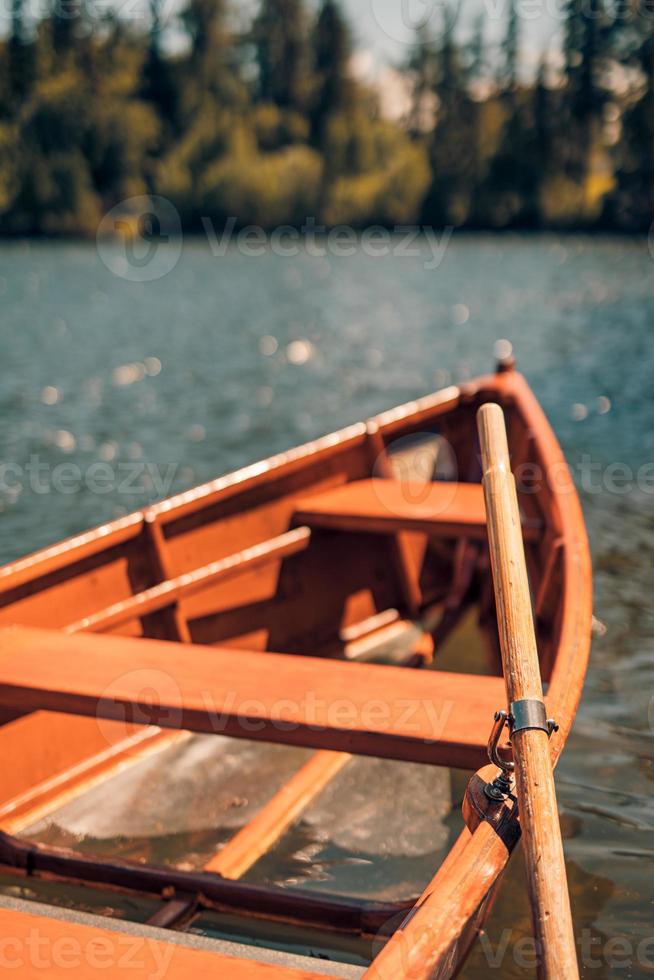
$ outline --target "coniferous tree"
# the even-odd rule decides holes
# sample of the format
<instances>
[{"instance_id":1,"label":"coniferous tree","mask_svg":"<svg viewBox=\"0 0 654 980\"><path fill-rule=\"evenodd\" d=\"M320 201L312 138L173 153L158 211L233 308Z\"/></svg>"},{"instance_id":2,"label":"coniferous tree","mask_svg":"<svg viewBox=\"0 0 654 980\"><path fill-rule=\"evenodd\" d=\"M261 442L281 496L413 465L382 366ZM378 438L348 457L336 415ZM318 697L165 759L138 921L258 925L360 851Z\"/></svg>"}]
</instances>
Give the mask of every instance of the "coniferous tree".
<instances>
[{"instance_id":1,"label":"coniferous tree","mask_svg":"<svg viewBox=\"0 0 654 980\"><path fill-rule=\"evenodd\" d=\"M432 172L432 183L424 205L424 217L427 222L440 226L446 224L460 225L465 223L471 213L478 162L477 151L477 106L467 90L466 68L464 54L456 39L455 32L462 4L458 1L443 8L441 34L434 46L434 71L433 92L436 103L436 124L430 139L430 153Z\"/></svg>"},{"instance_id":2,"label":"coniferous tree","mask_svg":"<svg viewBox=\"0 0 654 980\"><path fill-rule=\"evenodd\" d=\"M537 225L539 218L538 189L538 166L535 150L534 106L530 91L520 84L519 75L520 47L520 25L516 4L513 0L509 5L505 35L501 46L503 58L500 68L497 97L504 119L499 141L480 192L481 205L486 219L494 226L504 227L516 224L530 226Z\"/></svg>"},{"instance_id":3,"label":"coniferous tree","mask_svg":"<svg viewBox=\"0 0 654 980\"><path fill-rule=\"evenodd\" d=\"M615 18L609 11L604 0L568 0L566 15L564 42L567 124L569 128L569 170L572 177L583 185L586 181L590 172L593 149L599 137L603 111L607 95L603 76L610 58Z\"/></svg>"},{"instance_id":4,"label":"coniferous tree","mask_svg":"<svg viewBox=\"0 0 654 980\"><path fill-rule=\"evenodd\" d=\"M300 112L305 110L311 97L311 82L308 22L303 0L262 0L260 9L253 26L253 38L256 49L259 97L263 101L271 102L283 109L292 109Z\"/></svg>"},{"instance_id":5,"label":"coniferous tree","mask_svg":"<svg viewBox=\"0 0 654 980\"><path fill-rule=\"evenodd\" d=\"M171 63L162 50L162 35L164 27L162 14L163 10L162 0L150 0L150 27L147 51L143 66L141 92L143 98L152 103L164 123L164 130L169 132L176 122L177 91Z\"/></svg>"},{"instance_id":6,"label":"coniferous tree","mask_svg":"<svg viewBox=\"0 0 654 980\"><path fill-rule=\"evenodd\" d=\"M516 0L509 0L507 26L502 45L502 59L500 83L505 94L510 99L514 96L518 82L519 35L520 29Z\"/></svg>"},{"instance_id":7,"label":"coniferous tree","mask_svg":"<svg viewBox=\"0 0 654 980\"><path fill-rule=\"evenodd\" d=\"M474 85L482 80L487 69L485 43L485 15L481 13L474 19L472 34L469 44L467 46L467 77L468 83Z\"/></svg>"},{"instance_id":8,"label":"coniferous tree","mask_svg":"<svg viewBox=\"0 0 654 980\"><path fill-rule=\"evenodd\" d=\"M649 231L654 215L654 31L646 19L633 25L626 62L637 69L640 75L640 91L623 116L620 142L615 152L617 160L616 189L608 202L607 217L620 228L632 229L644 232Z\"/></svg>"},{"instance_id":9,"label":"coniferous tree","mask_svg":"<svg viewBox=\"0 0 654 980\"><path fill-rule=\"evenodd\" d=\"M33 45L28 36L25 20L25 0L12 0L11 9L11 22L8 43L8 82L9 96L12 105L15 109L27 96L32 86L34 79L34 50Z\"/></svg>"},{"instance_id":10,"label":"coniferous tree","mask_svg":"<svg viewBox=\"0 0 654 980\"><path fill-rule=\"evenodd\" d=\"M189 0L181 18L190 42L190 47L187 63L187 75L192 79L198 101L203 94L217 99L222 104L231 104L241 96L242 88L238 74L238 62L235 39L228 25L228 0Z\"/></svg>"},{"instance_id":11,"label":"coniferous tree","mask_svg":"<svg viewBox=\"0 0 654 980\"><path fill-rule=\"evenodd\" d=\"M351 54L351 41L349 29L336 0L324 0L313 33L314 66L315 74L311 128L313 145L320 145L323 138L325 125L330 116L351 106L353 95L353 89L349 72L349 65Z\"/></svg>"},{"instance_id":12,"label":"coniferous tree","mask_svg":"<svg viewBox=\"0 0 654 980\"><path fill-rule=\"evenodd\" d=\"M416 137L434 126L434 104L438 58L434 41L426 24L422 24L417 28L415 41L405 67L411 80L411 106L408 122L410 132Z\"/></svg>"},{"instance_id":13,"label":"coniferous tree","mask_svg":"<svg viewBox=\"0 0 654 980\"><path fill-rule=\"evenodd\" d=\"M61 57L72 56L80 33L85 12L84 6L84 0L52 0L51 13L50 17L52 28L52 43L55 54Z\"/></svg>"},{"instance_id":14,"label":"coniferous tree","mask_svg":"<svg viewBox=\"0 0 654 980\"><path fill-rule=\"evenodd\" d=\"M536 143L541 169L544 173L556 165L553 142L556 105L553 94L548 84L547 73L548 67L547 58L543 55L540 60L533 90L533 117Z\"/></svg>"}]
</instances>

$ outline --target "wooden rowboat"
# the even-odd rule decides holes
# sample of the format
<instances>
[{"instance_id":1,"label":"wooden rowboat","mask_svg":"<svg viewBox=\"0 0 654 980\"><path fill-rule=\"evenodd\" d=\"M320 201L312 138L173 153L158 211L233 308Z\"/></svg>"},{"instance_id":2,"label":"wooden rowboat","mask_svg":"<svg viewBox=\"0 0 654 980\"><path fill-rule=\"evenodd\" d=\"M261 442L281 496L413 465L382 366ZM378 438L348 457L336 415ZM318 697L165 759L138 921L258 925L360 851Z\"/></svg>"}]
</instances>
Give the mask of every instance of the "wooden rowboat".
<instances>
[{"instance_id":1,"label":"wooden rowboat","mask_svg":"<svg viewBox=\"0 0 654 980\"><path fill-rule=\"evenodd\" d=\"M506 708L489 563L475 413L481 404L494 400L504 408L519 497L548 712L560 725L550 742L554 761L565 744L580 699L591 636L591 566L580 504L556 438L523 377L506 362L492 375L436 393L37 553L0 570L0 920L21 951L36 928L48 943L65 934L83 951L99 939L114 951L137 927L50 907L52 889L150 905L138 928L145 977L157 956L166 956L167 977L292 978L330 976L398 979L455 975L491 908L492 898L520 831L512 800L492 802L482 788L498 771L487 764L487 743L496 709ZM354 764L353 756L468 770L472 776L463 806L465 825L438 867L425 867L423 895L375 898L259 883L247 876L326 790ZM161 863L49 844L29 830L52 814L126 778L147 760L151 771L186 739L209 736L255 743L259 752L272 743L311 751L252 815L196 867L180 860ZM474 612L486 659L443 663L438 658ZM239 944L192 938L192 922L210 913L241 922ZM293 931L284 954L259 947L270 923L273 935ZM367 949L368 968L345 963L348 941ZM296 954L303 948L340 949L336 963ZM122 976L118 961L105 961L97 975ZM37 976L37 968L25 955L21 976ZM96 964L86 957L83 976L95 976Z\"/></svg>"}]
</instances>

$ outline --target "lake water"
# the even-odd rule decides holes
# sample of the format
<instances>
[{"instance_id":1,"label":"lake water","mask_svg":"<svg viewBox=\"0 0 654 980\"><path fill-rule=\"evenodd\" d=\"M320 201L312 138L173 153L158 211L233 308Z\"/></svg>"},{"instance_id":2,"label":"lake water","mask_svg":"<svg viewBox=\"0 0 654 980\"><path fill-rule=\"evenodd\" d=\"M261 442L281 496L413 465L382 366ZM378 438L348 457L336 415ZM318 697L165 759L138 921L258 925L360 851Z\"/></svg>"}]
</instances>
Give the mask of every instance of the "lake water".
<instances>
[{"instance_id":1,"label":"lake water","mask_svg":"<svg viewBox=\"0 0 654 980\"><path fill-rule=\"evenodd\" d=\"M0 560L6 561L169 494L442 386L490 370L495 339L512 339L519 363L549 416L580 483L595 564L595 614L607 630L596 638L582 705L557 775L577 931L586 940L584 976L646 978L654 969L654 848L654 623L651 580L654 545L654 264L645 242L616 239L454 236L436 270L426 243L421 257L329 257L227 254L216 258L205 240L188 241L174 270L156 282L132 283L110 273L91 244L16 243L0 245L0 459ZM530 933L527 901L519 861L514 861L493 914L486 949L477 948L463 975L470 980L488 976L490 956ZM531 977L520 944L502 959L501 977Z\"/></svg>"}]
</instances>

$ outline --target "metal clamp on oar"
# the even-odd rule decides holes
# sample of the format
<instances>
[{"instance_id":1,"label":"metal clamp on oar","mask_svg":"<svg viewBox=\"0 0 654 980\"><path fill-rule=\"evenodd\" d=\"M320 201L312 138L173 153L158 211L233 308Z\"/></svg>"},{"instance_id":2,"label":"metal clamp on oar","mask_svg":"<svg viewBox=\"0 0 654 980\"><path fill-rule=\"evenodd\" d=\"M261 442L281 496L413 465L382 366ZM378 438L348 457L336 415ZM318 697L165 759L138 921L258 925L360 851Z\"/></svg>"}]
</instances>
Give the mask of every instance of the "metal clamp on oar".
<instances>
[{"instance_id":1,"label":"metal clamp on oar","mask_svg":"<svg viewBox=\"0 0 654 980\"><path fill-rule=\"evenodd\" d=\"M553 719L547 719L544 701L526 698L512 702L508 713L502 710L496 712L487 747L488 759L501 770L497 777L485 786L485 793L492 801L502 801L508 798L511 792L511 780L514 769L514 763L501 757L499 753L499 743L504 727L508 726L511 735L519 731L531 729L544 730L550 737L559 727Z\"/></svg>"},{"instance_id":2,"label":"metal clamp on oar","mask_svg":"<svg viewBox=\"0 0 654 980\"><path fill-rule=\"evenodd\" d=\"M538 699L524 698L511 703L508 718L511 734L519 731L531 729L539 729L545 731L550 737L559 727L553 719L548 719L544 702Z\"/></svg>"}]
</instances>

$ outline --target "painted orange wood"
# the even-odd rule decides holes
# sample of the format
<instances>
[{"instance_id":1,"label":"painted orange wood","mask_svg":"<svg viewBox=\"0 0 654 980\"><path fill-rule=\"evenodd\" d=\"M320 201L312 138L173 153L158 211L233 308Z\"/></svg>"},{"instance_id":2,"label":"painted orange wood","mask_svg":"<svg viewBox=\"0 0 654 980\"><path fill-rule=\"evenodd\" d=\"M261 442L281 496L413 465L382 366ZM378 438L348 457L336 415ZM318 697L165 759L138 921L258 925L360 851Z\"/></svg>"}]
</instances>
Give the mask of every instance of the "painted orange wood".
<instances>
[{"instance_id":1,"label":"painted orange wood","mask_svg":"<svg viewBox=\"0 0 654 980\"><path fill-rule=\"evenodd\" d=\"M142 620L143 631L146 636L169 638L190 643L192 639L187 620L178 597L175 597L170 605L160 608L155 615ZM150 564L158 583L165 583L173 577L172 566L167 551L166 544L160 521L155 513L148 512L144 513L143 538L147 549L150 553Z\"/></svg>"},{"instance_id":2,"label":"painted orange wood","mask_svg":"<svg viewBox=\"0 0 654 980\"><path fill-rule=\"evenodd\" d=\"M32 579L35 575L42 576L70 565L72 559L87 558L135 538L141 530L143 519L142 514L138 512L117 520L109 525L102 526L61 542L0 568L0 589L15 588Z\"/></svg>"},{"instance_id":3,"label":"painted orange wood","mask_svg":"<svg viewBox=\"0 0 654 980\"><path fill-rule=\"evenodd\" d=\"M168 746L191 737L190 733L138 726L134 735L124 738L125 726L115 722L119 741L111 745L111 734L104 727L100 728L91 719L49 712L46 717L58 720L66 736L66 746L77 747L78 764L73 760L60 772L50 775L52 761L48 759L50 745L41 726L37 727L38 744L32 747L33 754L43 759L49 777L39 782L27 782L28 788L25 792L11 796L0 805L0 830L10 834L18 834L26 827L45 817L72 800L111 777L115 773L136 764L148 755L163 751ZM19 770L25 779L26 774L23 766L29 746L21 740L18 751L21 759L21 767L3 767ZM93 730L97 743L103 748L94 755L89 756L88 728ZM72 737L82 721L86 725L76 743ZM44 713L28 715L25 721L38 721ZM60 766L63 761L55 743L55 757ZM0 729L0 752L4 732Z\"/></svg>"},{"instance_id":4,"label":"painted orange wood","mask_svg":"<svg viewBox=\"0 0 654 980\"><path fill-rule=\"evenodd\" d=\"M136 980L229 980L322 980L324 975L316 972L285 968L252 960L219 955L209 950L194 949L157 940L149 936L139 936L0 908L1 962L0 969L8 975L20 976L22 980L68 980L72 976L110 980L132 976Z\"/></svg>"},{"instance_id":5,"label":"painted orange wood","mask_svg":"<svg viewBox=\"0 0 654 980\"><path fill-rule=\"evenodd\" d=\"M420 583L420 559L410 536L399 534L389 537L388 542L392 562L395 568L403 594L406 608L410 616L417 616L422 602ZM371 474L374 478L394 479L393 469L378 425L374 420L367 423L367 445L370 458Z\"/></svg>"},{"instance_id":6,"label":"painted orange wood","mask_svg":"<svg viewBox=\"0 0 654 980\"><path fill-rule=\"evenodd\" d=\"M484 762L489 719L503 699L502 678L473 676L273 654L265 654L158 641L84 634L68 635L59 632L15 627L0 631L0 701L29 710L46 709L118 719L148 721L161 727L212 733L435 764L477 768Z\"/></svg>"},{"instance_id":7,"label":"painted orange wood","mask_svg":"<svg viewBox=\"0 0 654 980\"><path fill-rule=\"evenodd\" d=\"M223 581L231 576L240 574L246 569L256 569L272 560L291 556L307 548L310 540L310 531L306 528L297 528L284 534L177 577L169 578L157 585L67 626L64 632L75 633L83 630L103 632L122 624L134 617L147 615L173 605L183 598L193 594L218 581ZM156 526L153 521L149 526Z\"/></svg>"},{"instance_id":8,"label":"painted orange wood","mask_svg":"<svg viewBox=\"0 0 654 980\"><path fill-rule=\"evenodd\" d=\"M446 537L470 537L486 539L486 523L482 488L479 484L443 482L417 483L395 480L374 478L369 480L356 481L315 496L299 500L296 507L295 520L313 527L392 534L404 531L421 531L431 536ZM538 528L529 528L528 536L538 536Z\"/></svg>"},{"instance_id":9,"label":"painted orange wood","mask_svg":"<svg viewBox=\"0 0 654 980\"><path fill-rule=\"evenodd\" d=\"M124 725L109 725L103 733L88 719L43 712L24 716L0 727L0 757L6 760L20 759L20 765L3 765L0 769L0 813L6 814L5 805L12 809L28 799L41 795L39 788L47 792L47 784L59 777L66 780L66 775L100 754L104 755L110 746L126 738L125 750L131 749L135 729L126 731Z\"/></svg>"},{"instance_id":10,"label":"painted orange wood","mask_svg":"<svg viewBox=\"0 0 654 980\"><path fill-rule=\"evenodd\" d=\"M446 980L457 975L475 937L489 911L489 897L510 855L494 827L483 822L472 835L465 829L455 844L453 850L400 926L363 975L363 980Z\"/></svg>"}]
</instances>

